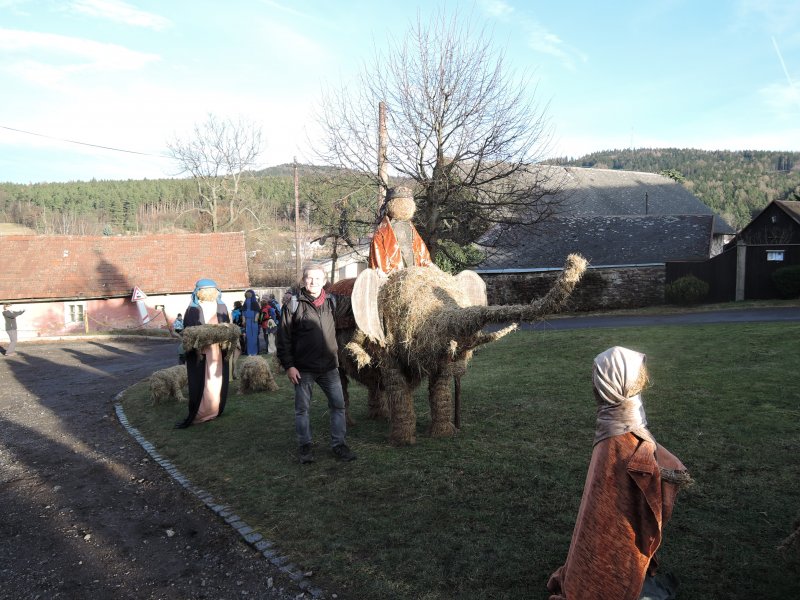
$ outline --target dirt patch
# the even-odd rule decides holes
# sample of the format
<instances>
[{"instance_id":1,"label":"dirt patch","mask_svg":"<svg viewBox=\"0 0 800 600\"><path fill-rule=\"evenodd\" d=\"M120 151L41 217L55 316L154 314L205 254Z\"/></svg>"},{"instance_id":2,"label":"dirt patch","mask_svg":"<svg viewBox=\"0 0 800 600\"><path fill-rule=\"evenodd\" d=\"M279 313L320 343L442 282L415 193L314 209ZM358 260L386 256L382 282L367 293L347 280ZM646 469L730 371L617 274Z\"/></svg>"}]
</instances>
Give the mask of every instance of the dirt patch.
<instances>
[{"instance_id":1,"label":"dirt patch","mask_svg":"<svg viewBox=\"0 0 800 600\"><path fill-rule=\"evenodd\" d=\"M3 515L0 521L0 598L107 598L128 599L238 598L281 599L303 597L303 592L195 497L170 478L125 431L114 414L113 400L117 393L157 370L177 363L176 343L143 339L131 341L105 340L55 344L20 343L14 357L0 357L0 503Z\"/></svg>"}]
</instances>

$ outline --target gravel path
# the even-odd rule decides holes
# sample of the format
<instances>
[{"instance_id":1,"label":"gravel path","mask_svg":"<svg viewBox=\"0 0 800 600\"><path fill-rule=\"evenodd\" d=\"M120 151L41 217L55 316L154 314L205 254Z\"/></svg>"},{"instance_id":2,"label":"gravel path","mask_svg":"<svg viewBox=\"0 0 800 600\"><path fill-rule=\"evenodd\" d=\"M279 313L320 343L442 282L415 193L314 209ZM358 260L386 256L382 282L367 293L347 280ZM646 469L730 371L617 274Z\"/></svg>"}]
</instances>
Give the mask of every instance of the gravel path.
<instances>
[{"instance_id":1,"label":"gravel path","mask_svg":"<svg viewBox=\"0 0 800 600\"><path fill-rule=\"evenodd\" d=\"M0 359L0 598L28 599L41 598L143 599L236 598L281 599L311 597L238 535L235 530L168 475L119 423L112 404L117 393L158 369L175 364L176 344L160 340L102 340L64 343L21 343L15 356Z\"/></svg>"}]
</instances>

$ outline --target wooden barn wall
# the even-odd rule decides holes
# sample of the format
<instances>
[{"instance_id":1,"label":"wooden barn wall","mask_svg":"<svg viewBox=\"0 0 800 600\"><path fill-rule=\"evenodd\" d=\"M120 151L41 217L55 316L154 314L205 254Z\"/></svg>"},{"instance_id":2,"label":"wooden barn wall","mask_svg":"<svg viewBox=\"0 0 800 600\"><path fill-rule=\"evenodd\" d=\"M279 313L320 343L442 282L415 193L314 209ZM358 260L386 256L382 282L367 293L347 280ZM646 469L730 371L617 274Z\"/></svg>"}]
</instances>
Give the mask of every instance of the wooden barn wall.
<instances>
[{"instance_id":1,"label":"wooden barn wall","mask_svg":"<svg viewBox=\"0 0 800 600\"><path fill-rule=\"evenodd\" d=\"M737 259L736 248L734 247L706 261L678 262L667 262L666 267L666 285L680 278L689 275L693 275L710 285L708 302L727 302L735 300L736 286L736 265Z\"/></svg>"},{"instance_id":2,"label":"wooden barn wall","mask_svg":"<svg viewBox=\"0 0 800 600\"><path fill-rule=\"evenodd\" d=\"M769 244L767 245L752 245L747 247L746 260L745 299L767 299L780 298L781 296L772 279L772 274L778 269L783 267L800 265L800 245L794 244ZM767 261L767 250L784 250L784 261Z\"/></svg>"}]
</instances>

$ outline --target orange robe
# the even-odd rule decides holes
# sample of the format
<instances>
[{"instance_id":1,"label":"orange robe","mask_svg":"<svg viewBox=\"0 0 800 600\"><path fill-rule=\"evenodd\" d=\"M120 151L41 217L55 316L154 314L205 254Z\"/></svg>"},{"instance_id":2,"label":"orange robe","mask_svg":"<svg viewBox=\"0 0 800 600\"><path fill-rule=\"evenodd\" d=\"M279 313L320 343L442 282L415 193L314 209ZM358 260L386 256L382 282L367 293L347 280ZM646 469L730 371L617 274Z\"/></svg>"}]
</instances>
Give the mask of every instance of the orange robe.
<instances>
[{"instance_id":1,"label":"orange robe","mask_svg":"<svg viewBox=\"0 0 800 600\"><path fill-rule=\"evenodd\" d=\"M388 217L384 217L376 230L371 242L369 260L369 267L383 271L387 275L403 267L401 250L390 221ZM429 266L433 264L427 247L413 225L409 223L412 231L412 249L414 260L414 266Z\"/></svg>"},{"instance_id":2,"label":"orange robe","mask_svg":"<svg viewBox=\"0 0 800 600\"><path fill-rule=\"evenodd\" d=\"M565 564L551 575L546 588L552 593L549 600L635 600L639 598L646 575L655 570L655 554L662 541L663 527L671 516L678 487L662 479L660 469L686 470L683 464L664 448L629 432L602 440L595 445L570 546Z\"/></svg>"}]
</instances>

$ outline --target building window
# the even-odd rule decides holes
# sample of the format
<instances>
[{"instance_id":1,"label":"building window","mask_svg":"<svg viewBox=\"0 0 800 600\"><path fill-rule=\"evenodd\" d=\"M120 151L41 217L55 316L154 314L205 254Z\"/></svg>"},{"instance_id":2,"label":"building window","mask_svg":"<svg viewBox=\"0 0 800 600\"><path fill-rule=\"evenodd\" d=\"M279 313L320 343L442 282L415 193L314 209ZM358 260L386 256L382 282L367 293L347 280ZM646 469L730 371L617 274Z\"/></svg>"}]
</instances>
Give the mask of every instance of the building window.
<instances>
[{"instance_id":1,"label":"building window","mask_svg":"<svg viewBox=\"0 0 800 600\"><path fill-rule=\"evenodd\" d=\"M67 304L66 321L68 324L73 323L83 323L84 319L84 304Z\"/></svg>"},{"instance_id":2,"label":"building window","mask_svg":"<svg viewBox=\"0 0 800 600\"><path fill-rule=\"evenodd\" d=\"M767 250L767 261L775 261L780 262L784 261L784 250Z\"/></svg>"}]
</instances>

